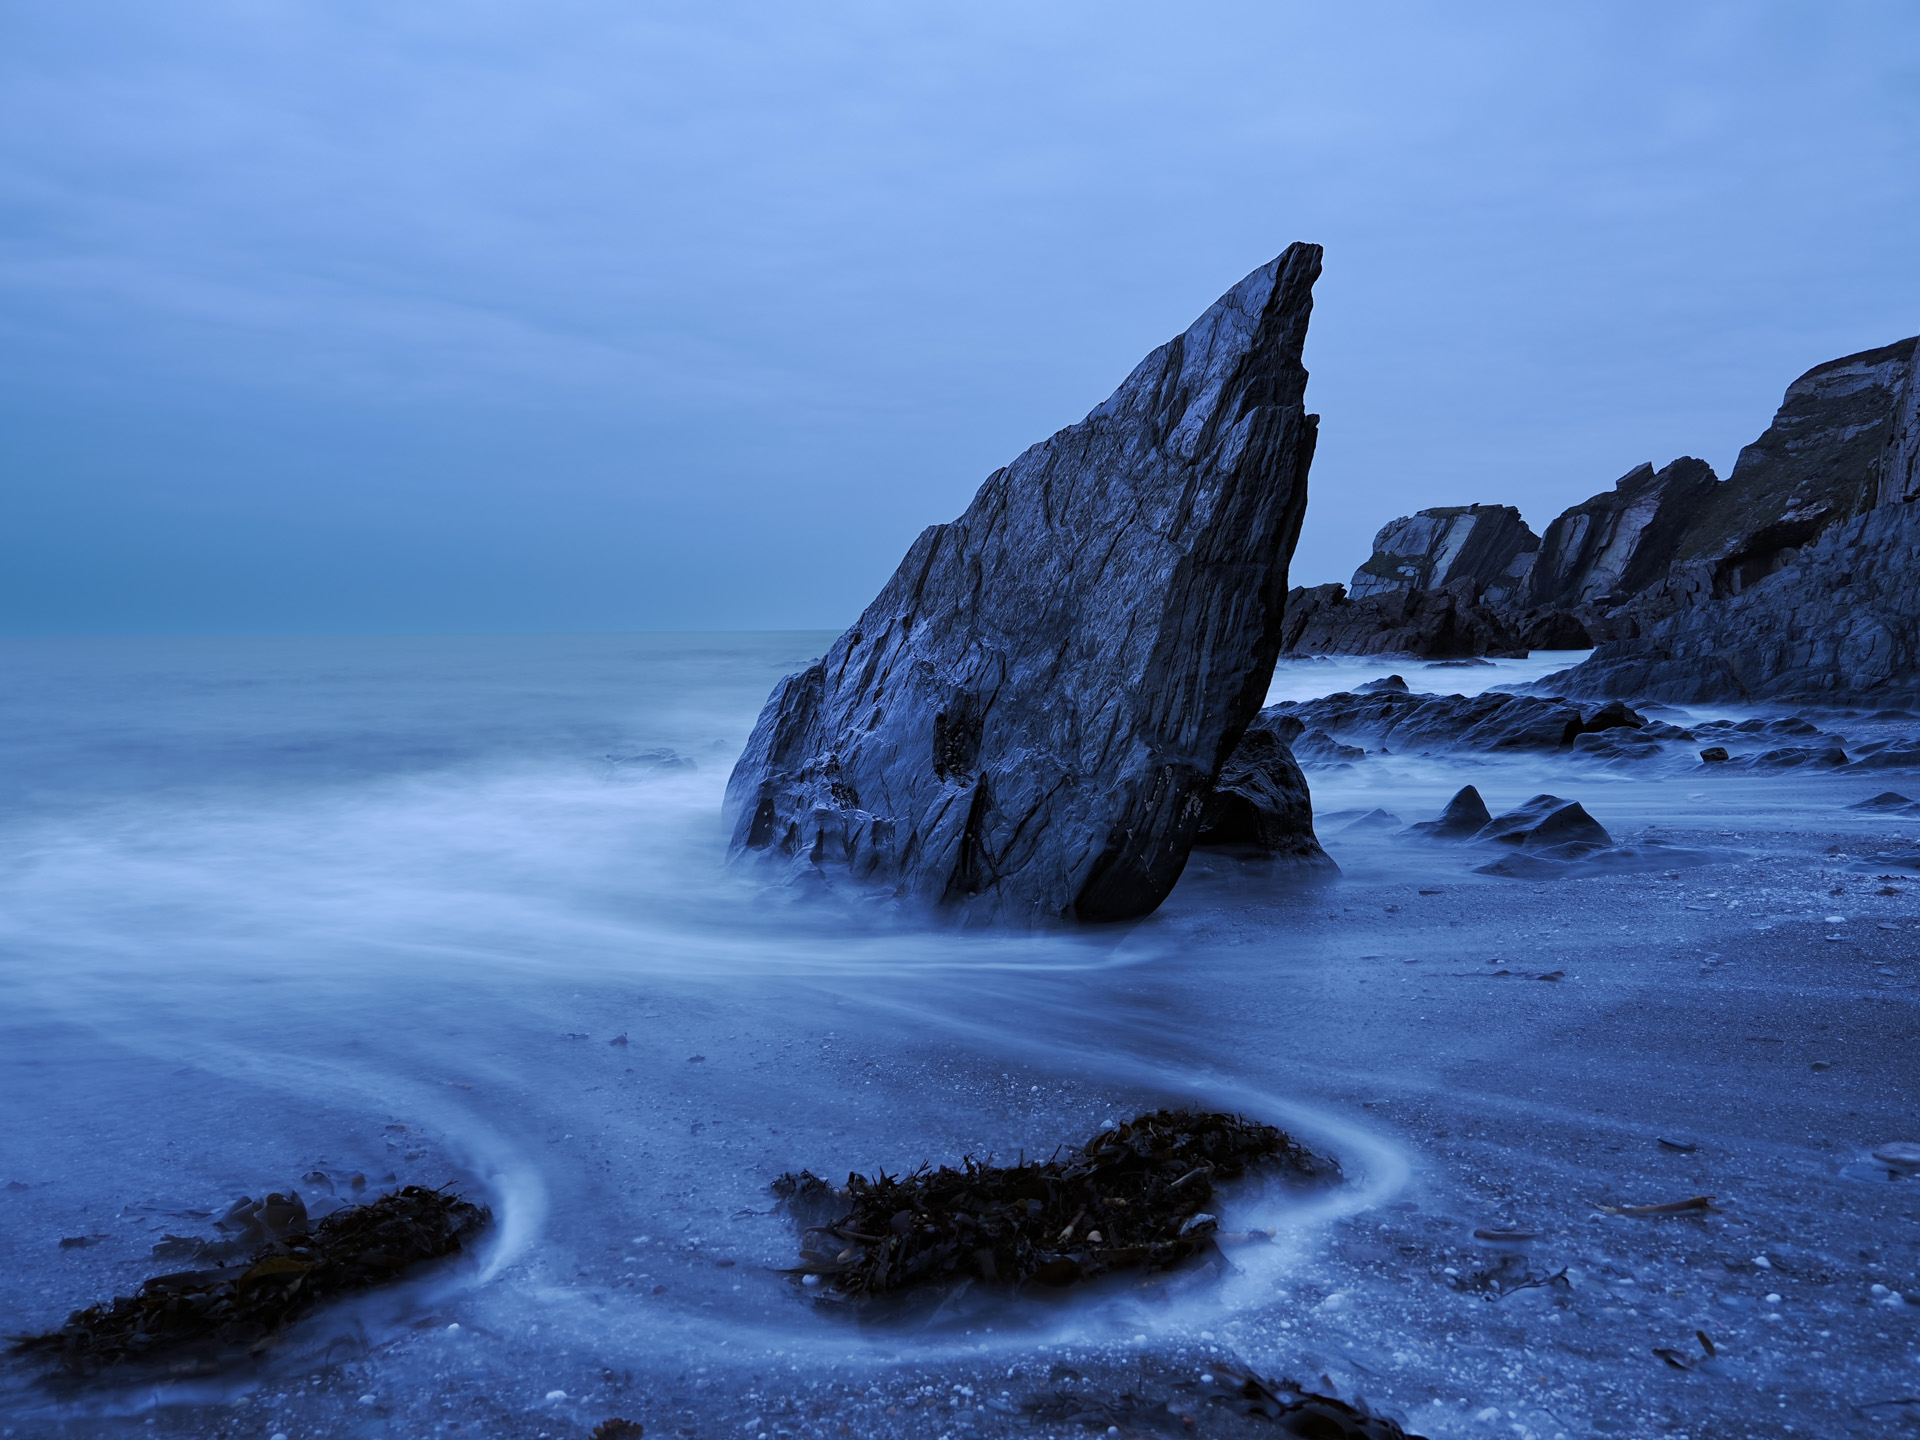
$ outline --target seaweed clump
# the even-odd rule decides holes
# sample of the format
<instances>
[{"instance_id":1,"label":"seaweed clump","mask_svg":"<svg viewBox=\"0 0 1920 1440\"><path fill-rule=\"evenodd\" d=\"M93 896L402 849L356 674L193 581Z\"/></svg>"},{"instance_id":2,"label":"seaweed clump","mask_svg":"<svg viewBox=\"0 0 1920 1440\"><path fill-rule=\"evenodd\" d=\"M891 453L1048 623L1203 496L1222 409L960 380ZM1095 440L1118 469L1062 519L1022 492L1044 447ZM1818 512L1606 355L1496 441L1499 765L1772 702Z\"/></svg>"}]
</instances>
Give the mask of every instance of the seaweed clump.
<instances>
[{"instance_id":1,"label":"seaweed clump","mask_svg":"<svg viewBox=\"0 0 1920 1440\"><path fill-rule=\"evenodd\" d=\"M135 1294L71 1313L60 1330L13 1338L15 1350L55 1352L70 1369L82 1370L139 1360L190 1345L217 1352L259 1348L272 1335L324 1300L386 1283L418 1263L452 1254L491 1219L487 1210L443 1189L407 1186L366 1204L335 1211L304 1232L279 1238L256 1250L246 1263L156 1276L144 1281Z\"/></svg>"},{"instance_id":2,"label":"seaweed clump","mask_svg":"<svg viewBox=\"0 0 1920 1440\"><path fill-rule=\"evenodd\" d=\"M1098 1133L1080 1148L1046 1161L999 1166L966 1158L959 1169L923 1167L905 1177L850 1175L842 1192L808 1173L783 1175L773 1186L801 1219L822 1218L803 1234L799 1273L827 1299L851 1300L924 1285L972 1279L1015 1288L1033 1280L1056 1287L1126 1269L1164 1269L1217 1249L1218 1220L1209 1210L1216 1181L1236 1179L1255 1166L1311 1181L1337 1180L1340 1168L1276 1128L1227 1114L1160 1110ZM1238 1238L1267 1239L1261 1231Z\"/></svg>"}]
</instances>

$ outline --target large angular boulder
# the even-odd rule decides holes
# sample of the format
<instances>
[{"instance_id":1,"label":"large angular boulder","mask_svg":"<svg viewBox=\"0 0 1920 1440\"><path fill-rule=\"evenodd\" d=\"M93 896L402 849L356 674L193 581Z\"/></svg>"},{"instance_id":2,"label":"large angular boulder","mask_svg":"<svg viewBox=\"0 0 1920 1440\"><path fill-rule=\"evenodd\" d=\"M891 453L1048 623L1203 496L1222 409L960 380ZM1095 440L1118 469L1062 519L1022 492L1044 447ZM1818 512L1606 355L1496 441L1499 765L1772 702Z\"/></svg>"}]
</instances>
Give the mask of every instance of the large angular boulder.
<instances>
[{"instance_id":1,"label":"large angular boulder","mask_svg":"<svg viewBox=\"0 0 1920 1440\"><path fill-rule=\"evenodd\" d=\"M1153 911L1180 876L1222 766L1260 707L1278 650L1289 563L1303 515L1318 418L1305 412L1302 353L1322 251L1300 243L1242 280L1180 336L1151 353L1102 406L990 476L960 519L925 530L877 598L819 663L782 681L773 693L729 781L726 805L734 856L763 855L800 874L840 875L978 919L1018 923L1126 918Z\"/></svg>"}]
</instances>

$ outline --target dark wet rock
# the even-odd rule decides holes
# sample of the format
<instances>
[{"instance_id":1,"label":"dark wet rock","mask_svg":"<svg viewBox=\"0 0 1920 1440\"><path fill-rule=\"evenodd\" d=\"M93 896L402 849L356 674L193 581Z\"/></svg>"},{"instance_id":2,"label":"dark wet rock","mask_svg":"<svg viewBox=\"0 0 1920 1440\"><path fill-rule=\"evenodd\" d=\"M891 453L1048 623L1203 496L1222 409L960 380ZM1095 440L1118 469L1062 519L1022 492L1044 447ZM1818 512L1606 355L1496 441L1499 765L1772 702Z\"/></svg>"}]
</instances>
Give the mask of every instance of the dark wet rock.
<instances>
[{"instance_id":1,"label":"dark wet rock","mask_svg":"<svg viewBox=\"0 0 1920 1440\"><path fill-rule=\"evenodd\" d=\"M1194 845L1258 853L1306 873L1338 872L1315 837L1311 796L1305 776L1288 747L1272 729L1251 727L1224 766L1208 800Z\"/></svg>"},{"instance_id":2,"label":"dark wet rock","mask_svg":"<svg viewBox=\"0 0 1920 1440\"><path fill-rule=\"evenodd\" d=\"M1308 1390L1289 1380L1265 1378L1234 1365L1214 1363L1211 1375L1203 1378L1203 1394L1210 1403L1229 1407L1239 1413L1278 1422L1277 1434L1311 1440L1423 1440L1392 1419L1374 1411L1363 1402L1354 1404Z\"/></svg>"},{"instance_id":3,"label":"dark wet rock","mask_svg":"<svg viewBox=\"0 0 1920 1440\"><path fill-rule=\"evenodd\" d=\"M1358 687L1358 693L1375 693L1391 691L1401 693L1410 693L1410 689L1403 677L1397 674L1392 674L1385 677L1364 683Z\"/></svg>"},{"instance_id":4,"label":"dark wet rock","mask_svg":"<svg viewBox=\"0 0 1920 1440\"><path fill-rule=\"evenodd\" d=\"M1649 719L1638 733L1647 738L1664 741L1691 742L1697 738L1692 730L1665 722Z\"/></svg>"},{"instance_id":5,"label":"dark wet rock","mask_svg":"<svg viewBox=\"0 0 1920 1440\"><path fill-rule=\"evenodd\" d=\"M1920 769L1920 740L1893 740L1881 742L1870 742L1860 747L1852 762L1852 768L1872 770L1887 769Z\"/></svg>"},{"instance_id":6,"label":"dark wet rock","mask_svg":"<svg viewBox=\"0 0 1920 1440\"><path fill-rule=\"evenodd\" d=\"M1579 734L1573 742L1572 753L1584 759L1611 761L1640 761L1662 754L1665 737L1649 733L1645 730L1616 729ZM1679 738L1685 737L1684 730Z\"/></svg>"},{"instance_id":7,"label":"dark wet rock","mask_svg":"<svg viewBox=\"0 0 1920 1440\"><path fill-rule=\"evenodd\" d=\"M1478 590L1504 594L1523 586L1540 542L1513 506L1473 504L1430 508L1390 522L1375 535L1371 557L1356 570L1347 588L1355 600L1398 592L1440 590L1459 580L1471 580Z\"/></svg>"},{"instance_id":8,"label":"dark wet rock","mask_svg":"<svg viewBox=\"0 0 1920 1440\"><path fill-rule=\"evenodd\" d=\"M1729 750L1722 746L1710 746L1700 751L1699 756L1701 763L1710 765L1728 762L1730 758Z\"/></svg>"},{"instance_id":9,"label":"dark wet rock","mask_svg":"<svg viewBox=\"0 0 1920 1440\"><path fill-rule=\"evenodd\" d=\"M1316 729L1303 734L1291 747L1295 759L1304 766L1323 768L1338 765L1349 765L1365 758L1366 752L1362 748L1343 744L1335 740L1324 731Z\"/></svg>"},{"instance_id":10,"label":"dark wet rock","mask_svg":"<svg viewBox=\"0 0 1920 1440\"><path fill-rule=\"evenodd\" d=\"M1434 669L1492 667L1493 661L1478 657L1443 660L1431 662L1422 668Z\"/></svg>"},{"instance_id":11,"label":"dark wet rock","mask_svg":"<svg viewBox=\"0 0 1920 1440\"><path fill-rule=\"evenodd\" d=\"M1432 839L1463 840L1471 838L1490 824L1493 818L1477 788L1469 784L1457 792L1436 820L1418 823L1410 827L1408 833Z\"/></svg>"},{"instance_id":12,"label":"dark wet rock","mask_svg":"<svg viewBox=\"0 0 1920 1440\"><path fill-rule=\"evenodd\" d=\"M1612 836L1579 805L1550 794L1541 794L1533 797L1520 806L1490 820L1472 839L1537 850L1555 850L1565 846L1584 847L1589 851L1612 845Z\"/></svg>"},{"instance_id":13,"label":"dark wet rock","mask_svg":"<svg viewBox=\"0 0 1920 1440\"><path fill-rule=\"evenodd\" d=\"M1743 451L1734 471L1691 525L1665 578L1635 600L1632 632L1612 636L1579 666L1545 682L1565 694L1656 698L1679 703L1798 700L1909 705L1920 696L1920 512L1911 502L1920 498L1920 384L1914 383L1914 339L1816 367L1794 383L1767 434Z\"/></svg>"},{"instance_id":14,"label":"dark wet rock","mask_svg":"<svg viewBox=\"0 0 1920 1440\"><path fill-rule=\"evenodd\" d=\"M1512 623L1522 646L1529 652L1536 650L1582 650L1591 648L1595 643L1595 636L1579 616L1565 611L1545 611L1533 613Z\"/></svg>"},{"instance_id":15,"label":"dark wet rock","mask_svg":"<svg viewBox=\"0 0 1920 1440\"><path fill-rule=\"evenodd\" d=\"M1778 771L1809 768L1822 769L1836 769L1850 764L1845 751L1836 746L1781 747L1750 755L1733 757L1721 763L1722 767L1729 770Z\"/></svg>"},{"instance_id":16,"label":"dark wet rock","mask_svg":"<svg viewBox=\"0 0 1920 1440\"><path fill-rule=\"evenodd\" d=\"M727 787L730 854L766 856L793 877L848 877L880 890L994 921L1113 920L1151 912L1182 871L1216 779L1264 696L1281 642L1287 568L1303 514L1317 419L1305 413L1302 351L1321 250L1299 244L1243 280L1184 333L1146 358L1105 404L992 475L959 520L924 531L883 591L819 663L782 681L767 704Z\"/></svg>"},{"instance_id":17,"label":"dark wet rock","mask_svg":"<svg viewBox=\"0 0 1920 1440\"><path fill-rule=\"evenodd\" d=\"M1343 825L1339 834L1376 832L1383 833L1398 831L1403 828L1405 823L1400 817L1382 808L1377 808L1363 814Z\"/></svg>"},{"instance_id":18,"label":"dark wet rock","mask_svg":"<svg viewBox=\"0 0 1920 1440\"><path fill-rule=\"evenodd\" d=\"M1885 791L1875 796L1846 807L1852 810L1899 813L1909 813L1917 808L1914 801L1894 791Z\"/></svg>"},{"instance_id":19,"label":"dark wet rock","mask_svg":"<svg viewBox=\"0 0 1920 1440\"><path fill-rule=\"evenodd\" d=\"M1437 590L1391 590L1353 599L1339 583L1290 590L1283 629L1283 652L1291 655L1374 654L1428 658L1525 657L1528 645L1508 614L1482 595L1476 582L1463 577Z\"/></svg>"},{"instance_id":20,"label":"dark wet rock","mask_svg":"<svg viewBox=\"0 0 1920 1440\"><path fill-rule=\"evenodd\" d=\"M1614 487L1564 511L1545 530L1525 594L1524 608L1532 612L1577 614L1582 607L1611 605L1638 593L1662 577L1678 549L1685 531L1720 486L1710 465L1691 457L1680 457L1656 473L1651 463L1640 465L1616 481Z\"/></svg>"},{"instance_id":21,"label":"dark wet rock","mask_svg":"<svg viewBox=\"0 0 1920 1440\"><path fill-rule=\"evenodd\" d=\"M1262 712L1262 717L1290 716L1304 727L1338 738L1361 739L1397 753L1437 754L1459 752L1555 751L1571 747L1580 735L1595 732L1645 728L1646 719L1626 706L1613 703L1584 709L1551 697L1520 696L1494 691L1475 696L1439 696L1383 690L1368 694L1344 692L1306 702L1283 702Z\"/></svg>"}]
</instances>

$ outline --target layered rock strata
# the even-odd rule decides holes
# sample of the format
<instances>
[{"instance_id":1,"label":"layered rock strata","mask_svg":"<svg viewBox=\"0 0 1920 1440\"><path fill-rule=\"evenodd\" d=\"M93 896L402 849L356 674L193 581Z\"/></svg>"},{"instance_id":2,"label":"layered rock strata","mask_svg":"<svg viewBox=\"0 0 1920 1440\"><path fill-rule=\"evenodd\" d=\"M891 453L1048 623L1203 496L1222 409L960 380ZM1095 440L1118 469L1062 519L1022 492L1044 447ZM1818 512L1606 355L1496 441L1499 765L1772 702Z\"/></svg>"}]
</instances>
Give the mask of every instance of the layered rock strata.
<instances>
[{"instance_id":1,"label":"layered rock strata","mask_svg":"<svg viewBox=\"0 0 1920 1440\"><path fill-rule=\"evenodd\" d=\"M1336 654L1395 654L1439 659L1481 656L1523 657L1530 652L1522 633L1504 612L1484 602L1475 580L1464 576L1436 589L1391 589L1354 599L1338 583L1290 591L1284 625L1284 652L1295 655Z\"/></svg>"},{"instance_id":2,"label":"layered rock strata","mask_svg":"<svg viewBox=\"0 0 1920 1440\"><path fill-rule=\"evenodd\" d=\"M1684 456L1657 472L1645 464L1552 521L1536 546L1518 550L1498 577L1468 557L1495 554L1494 535L1512 533L1500 506L1445 507L1391 522L1375 540L1375 553L1356 573L1351 596L1330 586L1294 593L1289 645L1302 653L1511 654L1533 649L1603 647L1586 676L1561 688L1588 695L1622 684L1652 698L1809 698L1897 689L1914 665L1897 640L1912 631L1912 606L1902 607L1899 579L1911 531L1883 513L1920 496L1920 466L1912 446L1915 338L1818 365L1792 383L1765 434L1744 449L1724 483L1703 461ZM1790 569L1797 576L1758 605L1726 603ZM1687 667L1703 669L1697 684L1684 682ZM1851 619L1841 611L1857 603L1868 613ZM1710 640L1723 627L1726 656Z\"/></svg>"},{"instance_id":3,"label":"layered rock strata","mask_svg":"<svg viewBox=\"0 0 1920 1440\"><path fill-rule=\"evenodd\" d=\"M1639 602L1635 629L1600 646L1583 664L1541 683L1571 696L1622 695L1678 703L1749 701L1908 704L1920 701L1920 504L1920 381L1915 380L1914 339L1817 368L1794 384L1766 436L1745 450L1727 488L1745 480L1740 492L1714 498L1662 585Z\"/></svg>"},{"instance_id":4,"label":"layered rock strata","mask_svg":"<svg viewBox=\"0 0 1920 1440\"><path fill-rule=\"evenodd\" d=\"M1579 607L1617 604L1662 578L1680 546L1682 537L1720 486L1708 463L1683 456L1656 473L1651 464L1642 464L1615 482L1614 487L1564 512L1548 526L1517 608L1533 611L1577 611Z\"/></svg>"},{"instance_id":5,"label":"layered rock strata","mask_svg":"<svg viewBox=\"0 0 1920 1440\"><path fill-rule=\"evenodd\" d=\"M1348 591L1355 600L1397 592L1439 589L1469 579L1481 590L1504 597L1524 588L1540 541L1513 506L1472 504L1424 509L1388 523L1374 538L1372 555L1354 572Z\"/></svg>"},{"instance_id":6,"label":"layered rock strata","mask_svg":"<svg viewBox=\"0 0 1920 1440\"><path fill-rule=\"evenodd\" d=\"M1023 923L1127 918L1154 910L1180 875L1225 762L1261 705L1279 646L1288 566L1304 510L1318 418L1305 412L1302 354L1321 249L1297 244L1228 292L1180 336L1151 353L1101 407L991 475L960 519L924 531L881 593L821 661L776 686L731 777L725 802L733 855L769 857L792 874L844 877L983 920Z\"/></svg>"}]
</instances>

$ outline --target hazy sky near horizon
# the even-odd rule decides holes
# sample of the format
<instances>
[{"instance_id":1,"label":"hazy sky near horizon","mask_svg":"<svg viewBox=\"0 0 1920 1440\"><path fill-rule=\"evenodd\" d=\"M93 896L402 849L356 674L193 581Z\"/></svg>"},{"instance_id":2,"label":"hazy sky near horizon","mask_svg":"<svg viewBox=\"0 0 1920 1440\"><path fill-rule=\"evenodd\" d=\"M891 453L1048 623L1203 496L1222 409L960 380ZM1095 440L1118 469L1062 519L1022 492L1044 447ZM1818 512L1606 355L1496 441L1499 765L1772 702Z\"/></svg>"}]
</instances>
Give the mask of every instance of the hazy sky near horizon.
<instances>
[{"instance_id":1,"label":"hazy sky near horizon","mask_svg":"<svg viewBox=\"0 0 1920 1440\"><path fill-rule=\"evenodd\" d=\"M0 2L0 626L9 633L841 627L855 616L923 526L957 515L988 472L1101 401L1143 355L1295 238L1327 246L1307 358L1323 434L1294 581L1346 579L1383 521L1428 504L1514 502L1536 527L1641 461L1699 454L1724 475L1800 371L1920 329L1920 6L1894 3L1258 4L817 4L306 0Z\"/></svg>"}]
</instances>

